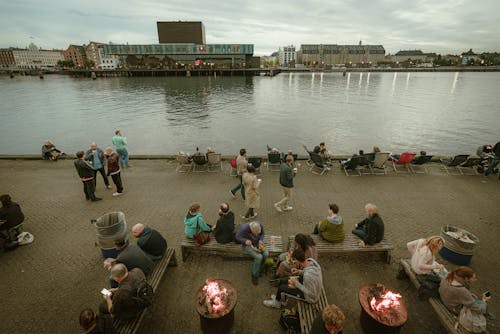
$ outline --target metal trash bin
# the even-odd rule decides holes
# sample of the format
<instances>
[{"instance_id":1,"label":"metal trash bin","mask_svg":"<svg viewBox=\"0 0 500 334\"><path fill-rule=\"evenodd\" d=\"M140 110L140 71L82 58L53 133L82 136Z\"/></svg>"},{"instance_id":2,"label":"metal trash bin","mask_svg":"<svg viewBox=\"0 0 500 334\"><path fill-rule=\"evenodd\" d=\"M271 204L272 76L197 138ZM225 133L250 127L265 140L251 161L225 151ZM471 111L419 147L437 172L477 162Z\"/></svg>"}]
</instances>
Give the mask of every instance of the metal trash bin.
<instances>
[{"instance_id":1,"label":"metal trash bin","mask_svg":"<svg viewBox=\"0 0 500 334\"><path fill-rule=\"evenodd\" d=\"M124 212L111 212L91 221L96 229L96 233L98 241L96 244L101 248L101 253L104 258L116 258L118 255L118 251L114 247L114 241L118 239L123 239L127 241L128 232Z\"/></svg>"},{"instance_id":2,"label":"metal trash bin","mask_svg":"<svg viewBox=\"0 0 500 334\"><path fill-rule=\"evenodd\" d=\"M443 258L457 265L469 265L473 255L475 248L479 242L479 238L473 234L461 228L450 225L444 225L441 230L441 235L445 241L443 248L439 252Z\"/></svg>"}]
</instances>

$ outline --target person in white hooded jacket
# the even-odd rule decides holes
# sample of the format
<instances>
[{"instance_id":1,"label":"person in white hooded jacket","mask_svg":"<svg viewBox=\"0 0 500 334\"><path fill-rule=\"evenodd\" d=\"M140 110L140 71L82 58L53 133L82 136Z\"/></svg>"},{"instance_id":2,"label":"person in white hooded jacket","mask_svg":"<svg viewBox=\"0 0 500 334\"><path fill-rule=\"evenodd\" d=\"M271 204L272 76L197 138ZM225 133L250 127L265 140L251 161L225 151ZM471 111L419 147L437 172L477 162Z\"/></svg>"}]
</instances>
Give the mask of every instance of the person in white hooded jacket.
<instances>
[{"instance_id":1,"label":"person in white hooded jacket","mask_svg":"<svg viewBox=\"0 0 500 334\"><path fill-rule=\"evenodd\" d=\"M432 236L425 239L420 239L412 241L407 243L407 247L412 256L411 257L411 267L414 272L418 275L427 275L431 274L435 270L444 270L444 266L436 262L435 256L444 245L444 239L439 236Z\"/></svg>"}]
</instances>

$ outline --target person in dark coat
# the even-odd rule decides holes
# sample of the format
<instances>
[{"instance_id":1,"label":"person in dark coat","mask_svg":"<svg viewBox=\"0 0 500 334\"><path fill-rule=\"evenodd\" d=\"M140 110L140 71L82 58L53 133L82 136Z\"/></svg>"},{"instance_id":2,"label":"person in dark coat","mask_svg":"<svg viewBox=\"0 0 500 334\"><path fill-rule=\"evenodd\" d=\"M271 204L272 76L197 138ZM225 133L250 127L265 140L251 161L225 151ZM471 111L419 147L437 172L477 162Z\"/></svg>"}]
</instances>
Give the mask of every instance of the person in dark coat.
<instances>
[{"instance_id":1,"label":"person in dark coat","mask_svg":"<svg viewBox=\"0 0 500 334\"><path fill-rule=\"evenodd\" d=\"M75 167L82 182L83 183L85 196L87 200L98 201L102 199L95 196L94 170L92 166L88 162L84 160L85 154L83 151L78 151L76 154L77 159L74 162Z\"/></svg>"},{"instance_id":2,"label":"person in dark coat","mask_svg":"<svg viewBox=\"0 0 500 334\"><path fill-rule=\"evenodd\" d=\"M83 334L112 334L116 333L113 324L113 320L111 314L101 314L97 315L92 309L88 308L81 311L79 319L80 327L84 330Z\"/></svg>"},{"instance_id":3,"label":"person in dark coat","mask_svg":"<svg viewBox=\"0 0 500 334\"><path fill-rule=\"evenodd\" d=\"M289 204L289 201L292 195L292 188L294 187L293 180L297 172L297 168L293 167L293 156L287 156L285 162L282 163L280 167L280 172L279 181L281 186L283 190L284 196L280 201L274 204L274 206L278 212L289 211L293 209Z\"/></svg>"},{"instance_id":4,"label":"person in dark coat","mask_svg":"<svg viewBox=\"0 0 500 334\"><path fill-rule=\"evenodd\" d=\"M341 309L335 305L332 304L325 307L322 313L317 316L313 322L310 332L310 334L342 334L342 328L345 320L345 316Z\"/></svg>"},{"instance_id":5,"label":"person in dark coat","mask_svg":"<svg viewBox=\"0 0 500 334\"><path fill-rule=\"evenodd\" d=\"M235 241L235 232L234 213L229 209L229 205L226 203L221 203L219 211L219 218L216 223L216 224L212 229L214 233L215 238L218 243L223 244L229 243Z\"/></svg>"},{"instance_id":6,"label":"person in dark coat","mask_svg":"<svg viewBox=\"0 0 500 334\"><path fill-rule=\"evenodd\" d=\"M493 159L490 165L486 171L485 171L484 175L487 176L493 172L495 168L500 162L500 142L497 142L494 146L492 150L492 152L494 155ZM499 181L500 179L500 174L499 176Z\"/></svg>"},{"instance_id":7,"label":"person in dark coat","mask_svg":"<svg viewBox=\"0 0 500 334\"><path fill-rule=\"evenodd\" d=\"M107 175L105 171L105 157L104 153L101 149L97 147L97 145L94 141L91 145L90 149L87 150L85 154L85 160L92 164L94 171L94 183L96 186L97 178L97 171L102 175L106 188L111 189Z\"/></svg>"},{"instance_id":8,"label":"person in dark coat","mask_svg":"<svg viewBox=\"0 0 500 334\"><path fill-rule=\"evenodd\" d=\"M121 196L123 193L123 185L121 177L121 171L119 163L119 156L111 147L107 147L104 154L107 160L107 175L111 177L116 187L116 192L112 196Z\"/></svg>"},{"instance_id":9,"label":"person in dark coat","mask_svg":"<svg viewBox=\"0 0 500 334\"><path fill-rule=\"evenodd\" d=\"M378 208L374 204L368 203L365 207L367 218L355 225L355 229L351 232L361 239L359 244L362 248L366 245L373 245L383 240L384 236L384 224L382 219L378 213Z\"/></svg>"},{"instance_id":10,"label":"person in dark coat","mask_svg":"<svg viewBox=\"0 0 500 334\"><path fill-rule=\"evenodd\" d=\"M119 239L114 241L114 245L116 250L120 252L116 259L109 258L104 261L104 265L105 269L109 269L113 264L118 263L122 263L126 266L128 270L132 270L134 268L139 268L143 271L146 276L152 272L154 265L154 263L140 247L136 244L127 242L123 239Z\"/></svg>"},{"instance_id":11,"label":"person in dark coat","mask_svg":"<svg viewBox=\"0 0 500 334\"><path fill-rule=\"evenodd\" d=\"M6 194L0 195L0 202L2 203L2 207L0 209L0 231L5 231L20 224L24 221L24 215L20 208L19 204L12 201L10 195Z\"/></svg>"},{"instance_id":12,"label":"person in dark coat","mask_svg":"<svg viewBox=\"0 0 500 334\"><path fill-rule=\"evenodd\" d=\"M133 226L132 230L132 234L137 238L137 245L153 260L157 260L163 257L166 251L167 247L167 242L163 236L157 231L149 227L143 226L145 225L140 223Z\"/></svg>"}]
</instances>

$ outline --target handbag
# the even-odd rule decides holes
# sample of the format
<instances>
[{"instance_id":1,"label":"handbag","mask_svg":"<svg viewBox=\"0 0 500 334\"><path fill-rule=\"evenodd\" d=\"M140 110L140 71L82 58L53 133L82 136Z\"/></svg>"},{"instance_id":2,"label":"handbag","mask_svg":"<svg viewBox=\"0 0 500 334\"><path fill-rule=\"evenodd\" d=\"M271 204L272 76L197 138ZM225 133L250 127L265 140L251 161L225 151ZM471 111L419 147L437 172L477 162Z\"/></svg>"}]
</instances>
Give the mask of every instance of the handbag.
<instances>
[{"instance_id":1,"label":"handbag","mask_svg":"<svg viewBox=\"0 0 500 334\"><path fill-rule=\"evenodd\" d=\"M486 331L486 319L484 315L480 313L472 311L469 307L463 306L460 312L458 320L461 325L468 331L472 333L482 333Z\"/></svg>"},{"instance_id":2,"label":"handbag","mask_svg":"<svg viewBox=\"0 0 500 334\"><path fill-rule=\"evenodd\" d=\"M210 238L210 232L202 231L198 231L193 237L194 242L196 246L200 246L208 242ZM199 223L197 218L197 220L196 229L199 230Z\"/></svg>"}]
</instances>

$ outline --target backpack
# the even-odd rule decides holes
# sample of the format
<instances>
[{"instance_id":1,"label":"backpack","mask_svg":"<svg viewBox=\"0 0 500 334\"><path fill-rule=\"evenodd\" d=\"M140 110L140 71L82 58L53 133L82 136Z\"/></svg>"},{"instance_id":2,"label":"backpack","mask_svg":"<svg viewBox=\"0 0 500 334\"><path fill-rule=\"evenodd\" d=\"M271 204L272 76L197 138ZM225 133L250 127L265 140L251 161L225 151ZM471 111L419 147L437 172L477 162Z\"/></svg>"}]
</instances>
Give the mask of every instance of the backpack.
<instances>
[{"instance_id":1,"label":"backpack","mask_svg":"<svg viewBox=\"0 0 500 334\"><path fill-rule=\"evenodd\" d=\"M287 334L292 334L301 333L300 319L299 317L297 305L297 301L289 297L286 301L286 305L281 312L279 322L282 327L287 331Z\"/></svg>"},{"instance_id":2,"label":"backpack","mask_svg":"<svg viewBox=\"0 0 500 334\"><path fill-rule=\"evenodd\" d=\"M153 304L154 292L152 286L144 280L142 280L138 285L137 289L133 298L135 303L140 309L144 309L152 305Z\"/></svg>"}]
</instances>

